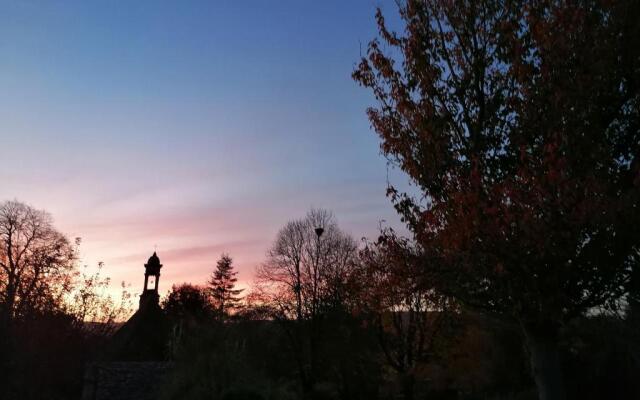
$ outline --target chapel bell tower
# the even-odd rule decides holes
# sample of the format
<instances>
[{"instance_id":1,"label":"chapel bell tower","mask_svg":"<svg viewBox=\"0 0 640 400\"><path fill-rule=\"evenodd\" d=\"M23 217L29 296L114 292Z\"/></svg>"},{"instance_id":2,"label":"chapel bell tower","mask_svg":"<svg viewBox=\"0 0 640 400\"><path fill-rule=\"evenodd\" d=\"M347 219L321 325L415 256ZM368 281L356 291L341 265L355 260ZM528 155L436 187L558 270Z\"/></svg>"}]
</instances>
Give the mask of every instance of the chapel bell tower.
<instances>
[{"instance_id":1,"label":"chapel bell tower","mask_svg":"<svg viewBox=\"0 0 640 400\"><path fill-rule=\"evenodd\" d=\"M159 304L159 300L158 287L160 275L160 269L163 267L155 251L145 265L145 272L144 287L140 299L139 309L150 307L157 307Z\"/></svg>"}]
</instances>

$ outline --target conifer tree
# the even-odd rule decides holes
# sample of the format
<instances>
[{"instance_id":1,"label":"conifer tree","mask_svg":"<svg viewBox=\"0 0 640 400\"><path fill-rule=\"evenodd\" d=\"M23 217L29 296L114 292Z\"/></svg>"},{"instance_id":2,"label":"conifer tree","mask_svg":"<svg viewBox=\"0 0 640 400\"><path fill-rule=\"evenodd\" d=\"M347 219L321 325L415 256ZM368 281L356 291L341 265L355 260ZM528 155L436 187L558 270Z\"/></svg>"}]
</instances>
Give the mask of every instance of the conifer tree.
<instances>
[{"instance_id":1,"label":"conifer tree","mask_svg":"<svg viewBox=\"0 0 640 400\"><path fill-rule=\"evenodd\" d=\"M244 289L236 289L235 287L237 280L237 272L233 270L233 259L227 254L222 254L216 265L211 277L208 282L208 286L212 299L214 307L220 316L228 316L231 311L238 310L241 306L242 297L240 295Z\"/></svg>"}]
</instances>

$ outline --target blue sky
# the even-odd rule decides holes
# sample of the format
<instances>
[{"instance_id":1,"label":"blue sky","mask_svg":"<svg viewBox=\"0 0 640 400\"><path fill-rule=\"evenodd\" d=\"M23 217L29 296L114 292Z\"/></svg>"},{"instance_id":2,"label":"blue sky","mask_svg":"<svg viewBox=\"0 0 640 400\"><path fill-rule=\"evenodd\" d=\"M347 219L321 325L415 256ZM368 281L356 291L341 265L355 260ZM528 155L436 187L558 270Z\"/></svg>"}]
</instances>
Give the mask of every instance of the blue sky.
<instances>
[{"instance_id":1,"label":"blue sky","mask_svg":"<svg viewBox=\"0 0 640 400\"><path fill-rule=\"evenodd\" d=\"M134 291L141 285L142 265L156 246L165 266L160 283L164 293L174 281L203 282L222 250L234 256L243 281L249 281L254 267L260 262L279 228L289 219L300 217L312 206L333 209L341 226L358 238L374 235L381 219L396 227L399 220L385 195L387 168L365 114L366 107L374 104L370 94L349 77L368 41L375 36L374 8L381 5L390 17L395 11L394 2L355 1L101 1L0 1L0 126L2 162L0 200L16 198L52 212L57 226L71 237L81 236L84 262L91 265L102 259L113 280L132 282ZM402 184L403 176L391 170L391 181Z\"/></svg>"}]
</instances>

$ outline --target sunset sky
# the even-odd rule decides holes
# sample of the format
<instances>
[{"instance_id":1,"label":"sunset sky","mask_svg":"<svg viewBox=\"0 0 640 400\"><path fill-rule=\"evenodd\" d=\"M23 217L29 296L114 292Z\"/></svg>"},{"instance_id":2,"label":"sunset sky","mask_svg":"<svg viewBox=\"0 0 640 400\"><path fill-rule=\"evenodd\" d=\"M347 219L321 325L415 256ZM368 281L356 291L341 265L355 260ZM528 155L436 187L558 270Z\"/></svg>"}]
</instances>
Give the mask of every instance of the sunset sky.
<instances>
[{"instance_id":1,"label":"sunset sky","mask_svg":"<svg viewBox=\"0 0 640 400\"><path fill-rule=\"evenodd\" d=\"M311 206L333 209L341 226L356 237L374 236L381 220L398 227L399 221L385 193L388 172L393 183L403 183L400 173L387 170L386 162L379 153L378 138L370 129L364 110L373 103L372 96L349 78L368 41L375 36L374 11L379 1L121 1L50 1L18 0L0 2L0 151L3 167L0 171L0 200L17 199L52 213L57 227L71 238L81 236L83 264L93 265L102 260L111 279L131 283L134 294L142 288L143 265L156 247L164 265L159 287L163 294L176 282L204 283L221 252L231 253L243 282L250 281L254 267L261 262L278 229L291 218L302 217ZM383 2L385 10L394 11L393 2Z\"/></svg>"}]
</instances>

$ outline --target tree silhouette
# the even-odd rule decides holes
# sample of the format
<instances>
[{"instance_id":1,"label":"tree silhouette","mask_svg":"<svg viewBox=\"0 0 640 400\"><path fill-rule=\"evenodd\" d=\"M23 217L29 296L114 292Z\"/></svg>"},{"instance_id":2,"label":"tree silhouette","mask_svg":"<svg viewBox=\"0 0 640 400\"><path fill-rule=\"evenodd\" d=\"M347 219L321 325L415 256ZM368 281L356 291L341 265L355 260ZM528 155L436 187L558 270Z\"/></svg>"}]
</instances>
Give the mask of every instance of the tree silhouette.
<instances>
[{"instance_id":1,"label":"tree silhouette","mask_svg":"<svg viewBox=\"0 0 640 400\"><path fill-rule=\"evenodd\" d=\"M397 236L393 230L389 229L383 231L376 242L367 244L360 254L362 269L362 278L367 282L366 287L362 292L363 310L368 316L376 332L376 336L387 364L398 376L405 400L413 399L417 371L420 365L433 360L436 355L436 342L441 338L448 319L448 311L452 307L444 296L436 292L423 272L425 260L420 249L408 240Z\"/></svg>"},{"instance_id":2,"label":"tree silhouette","mask_svg":"<svg viewBox=\"0 0 640 400\"><path fill-rule=\"evenodd\" d=\"M410 0L399 4L405 32L399 34L389 29L379 9L377 15L380 38L372 41L352 77L373 92L380 106L368 109L369 119L382 140L382 152L408 175L422 194L418 199L390 187L388 193L420 244L442 261L436 263L440 287L468 305L517 320L527 341L533 373L541 400L565 398L557 346L561 326L572 318L618 298L623 293L640 243L639 216L640 85L640 5L633 1L535 2Z\"/></svg>"},{"instance_id":3,"label":"tree silhouette","mask_svg":"<svg viewBox=\"0 0 640 400\"><path fill-rule=\"evenodd\" d=\"M66 237L54 228L51 216L44 211L37 210L28 205L15 201L6 201L0 205L0 315L4 326L10 324L12 320L26 316L30 313L47 309L62 307L65 295L70 292L76 275L75 267L76 253L75 248Z\"/></svg>"},{"instance_id":4,"label":"tree silhouette","mask_svg":"<svg viewBox=\"0 0 640 400\"><path fill-rule=\"evenodd\" d=\"M100 264L97 272L91 274L81 273L77 267L80 239L73 242L55 228L49 214L17 201L0 202L0 397L4 399L77 398L81 389L83 369L87 362L93 359L116 328L116 323L129 314L129 297L124 287L120 304L114 302L108 294L109 279L102 276Z\"/></svg>"},{"instance_id":5,"label":"tree silhouette","mask_svg":"<svg viewBox=\"0 0 640 400\"><path fill-rule=\"evenodd\" d=\"M118 323L124 321L132 314L133 306L131 299L131 295L125 282L121 282L121 293L119 301L115 301L107 292L110 286L111 278L103 276L104 263L98 262L98 268L92 273L87 273L89 267L85 265L74 287L68 303L65 307L68 314L73 315L80 328L96 336L107 337L114 333L118 327Z\"/></svg>"},{"instance_id":6,"label":"tree silhouette","mask_svg":"<svg viewBox=\"0 0 640 400\"><path fill-rule=\"evenodd\" d=\"M318 374L319 349L322 336L320 331L322 318L330 311L342 308L349 302L349 284L354 277L357 248L355 240L347 234L340 230L332 213L322 209L311 209L304 218L288 222L279 232L273 245L269 251L267 261L258 267L252 297L270 308L272 318L282 322L288 334L290 345L295 355L303 390L308 394L312 389Z\"/></svg>"},{"instance_id":7,"label":"tree silhouette","mask_svg":"<svg viewBox=\"0 0 640 400\"><path fill-rule=\"evenodd\" d=\"M305 218L288 222L279 232L273 245L269 251L267 261L258 268L256 274L257 287L275 308L282 318L301 320L311 320L322 314L330 307L347 300L348 294L346 290L347 282L352 271L357 254L357 244L352 237L340 230L332 213L322 209L312 209ZM322 229L319 236L316 231L317 227Z\"/></svg>"},{"instance_id":8,"label":"tree silhouette","mask_svg":"<svg viewBox=\"0 0 640 400\"><path fill-rule=\"evenodd\" d=\"M213 301L213 305L220 317L227 317L231 311L238 311L241 307L242 298L240 295L245 289L236 289L237 277L237 272L233 270L233 259L227 254L222 254L216 265L216 269L213 272L211 277L208 282L208 288Z\"/></svg>"},{"instance_id":9,"label":"tree silhouette","mask_svg":"<svg viewBox=\"0 0 640 400\"><path fill-rule=\"evenodd\" d=\"M187 283L177 284L172 285L172 289L162 303L162 308L170 317L178 319L197 320L204 319L212 314L212 306L208 296L207 289L203 287Z\"/></svg>"}]
</instances>

